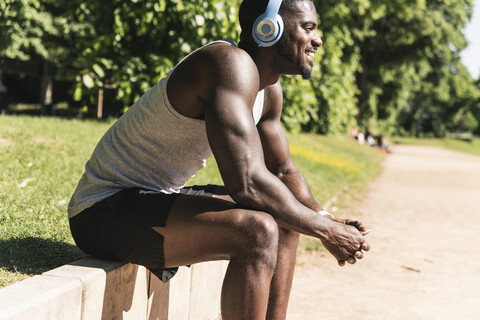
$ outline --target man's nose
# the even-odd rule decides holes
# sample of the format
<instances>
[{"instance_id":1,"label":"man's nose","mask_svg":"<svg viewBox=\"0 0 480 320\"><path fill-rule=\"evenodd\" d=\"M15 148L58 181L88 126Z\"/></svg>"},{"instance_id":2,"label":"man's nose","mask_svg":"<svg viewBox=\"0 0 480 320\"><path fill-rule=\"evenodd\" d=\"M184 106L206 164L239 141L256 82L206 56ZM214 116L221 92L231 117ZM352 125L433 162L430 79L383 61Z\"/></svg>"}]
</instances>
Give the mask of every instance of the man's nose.
<instances>
[{"instance_id":1,"label":"man's nose","mask_svg":"<svg viewBox=\"0 0 480 320\"><path fill-rule=\"evenodd\" d=\"M323 45L323 42L318 34L316 34L314 38L312 40L312 45L316 47L319 47Z\"/></svg>"}]
</instances>

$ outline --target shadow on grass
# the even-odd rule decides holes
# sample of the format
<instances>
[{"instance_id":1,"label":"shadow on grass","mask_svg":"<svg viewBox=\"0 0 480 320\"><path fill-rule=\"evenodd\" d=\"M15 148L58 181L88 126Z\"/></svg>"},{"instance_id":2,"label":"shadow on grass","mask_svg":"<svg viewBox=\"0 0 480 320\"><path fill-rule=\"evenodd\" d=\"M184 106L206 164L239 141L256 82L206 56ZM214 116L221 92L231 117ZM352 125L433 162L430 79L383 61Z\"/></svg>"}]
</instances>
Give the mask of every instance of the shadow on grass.
<instances>
[{"instance_id":1,"label":"shadow on grass","mask_svg":"<svg viewBox=\"0 0 480 320\"><path fill-rule=\"evenodd\" d=\"M8 271L15 272L19 272L30 275L37 275L52 269L86 256L87 255L75 246L67 243L47 239L32 237L18 239L0 240L0 268L4 268Z\"/></svg>"}]
</instances>

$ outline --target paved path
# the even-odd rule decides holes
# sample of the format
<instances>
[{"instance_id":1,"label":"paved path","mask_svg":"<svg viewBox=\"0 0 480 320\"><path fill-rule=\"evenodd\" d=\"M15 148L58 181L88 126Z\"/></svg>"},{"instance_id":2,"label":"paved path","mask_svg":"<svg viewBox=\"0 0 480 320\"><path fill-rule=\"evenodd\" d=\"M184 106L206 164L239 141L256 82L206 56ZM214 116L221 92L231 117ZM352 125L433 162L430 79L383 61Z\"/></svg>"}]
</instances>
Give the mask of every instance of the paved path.
<instances>
[{"instance_id":1,"label":"paved path","mask_svg":"<svg viewBox=\"0 0 480 320\"><path fill-rule=\"evenodd\" d=\"M365 258L353 266L338 267L332 257L324 253L308 257L300 257L304 261L296 270L287 320L338 319L480 319L480 157L473 156L432 147L396 146L384 164L382 174L368 186L366 196L360 204L360 219L373 230L367 237L372 248Z\"/></svg>"}]
</instances>

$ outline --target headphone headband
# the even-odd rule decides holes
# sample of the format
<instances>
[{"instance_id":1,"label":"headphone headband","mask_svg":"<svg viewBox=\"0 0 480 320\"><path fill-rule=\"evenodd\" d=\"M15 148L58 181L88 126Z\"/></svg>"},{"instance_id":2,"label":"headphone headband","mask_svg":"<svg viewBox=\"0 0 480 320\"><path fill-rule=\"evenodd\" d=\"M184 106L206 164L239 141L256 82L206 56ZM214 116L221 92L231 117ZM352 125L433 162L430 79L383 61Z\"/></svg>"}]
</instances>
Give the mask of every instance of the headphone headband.
<instances>
[{"instance_id":1,"label":"headphone headband","mask_svg":"<svg viewBox=\"0 0 480 320\"><path fill-rule=\"evenodd\" d=\"M275 20L280 8L281 4L282 4L282 0L270 0L268 3L265 13L265 19Z\"/></svg>"},{"instance_id":2,"label":"headphone headband","mask_svg":"<svg viewBox=\"0 0 480 320\"><path fill-rule=\"evenodd\" d=\"M260 47L267 47L271 46L276 43L280 39L283 32L284 25L281 17L278 13L283 0L270 0L267 5L266 11L261 15L257 19L254 24L252 32L253 38Z\"/></svg>"}]
</instances>

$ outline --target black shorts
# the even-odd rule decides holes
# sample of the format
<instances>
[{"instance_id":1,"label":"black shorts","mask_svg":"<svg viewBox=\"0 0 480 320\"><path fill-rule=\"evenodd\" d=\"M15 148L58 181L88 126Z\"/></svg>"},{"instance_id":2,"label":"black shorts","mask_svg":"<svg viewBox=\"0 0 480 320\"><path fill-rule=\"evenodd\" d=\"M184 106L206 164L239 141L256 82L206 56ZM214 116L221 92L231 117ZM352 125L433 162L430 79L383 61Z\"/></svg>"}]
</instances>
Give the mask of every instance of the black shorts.
<instances>
[{"instance_id":1,"label":"black shorts","mask_svg":"<svg viewBox=\"0 0 480 320\"><path fill-rule=\"evenodd\" d=\"M153 230L152 227L165 227L168 215L173 204L180 194L196 195L201 196L212 196L216 189L215 185L184 187L179 194L168 194L137 188L125 189L95 204L70 219L70 228L74 239L78 247L86 253L94 257L143 265L165 283L174 276L179 268L164 268L163 236Z\"/></svg>"}]
</instances>

